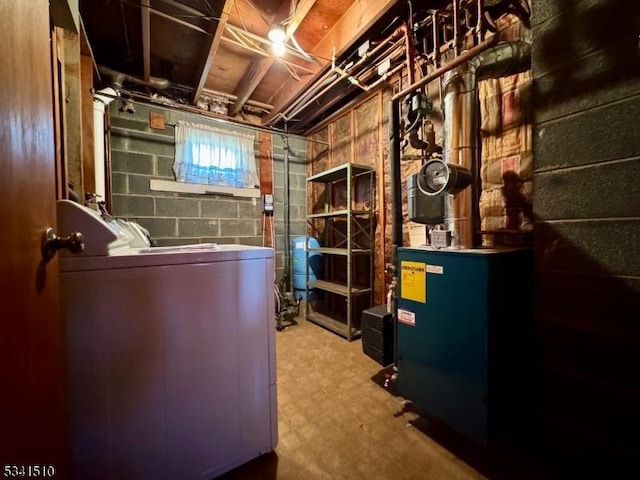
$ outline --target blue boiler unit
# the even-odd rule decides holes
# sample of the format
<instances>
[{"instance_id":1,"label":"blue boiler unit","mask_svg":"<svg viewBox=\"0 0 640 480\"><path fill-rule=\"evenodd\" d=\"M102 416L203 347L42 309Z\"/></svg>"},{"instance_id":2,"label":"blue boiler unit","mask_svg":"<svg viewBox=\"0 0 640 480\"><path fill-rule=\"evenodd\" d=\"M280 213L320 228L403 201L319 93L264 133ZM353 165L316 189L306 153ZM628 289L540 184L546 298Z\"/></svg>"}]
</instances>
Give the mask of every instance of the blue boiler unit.
<instances>
[{"instance_id":1,"label":"blue boiler unit","mask_svg":"<svg viewBox=\"0 0 640 480\"><path fill-rule=\"evenodd\" d=\"M505 249L437 250L428 247L398 248L399 282L397 328L397 390L404 397L414 402L419 411L432 415L479 444L486 445L506 431L516 431L527 415L528 389L533 379L533 343L532 310L533 284L532 251L525 249Z\"/></svg>"}]
</instances>

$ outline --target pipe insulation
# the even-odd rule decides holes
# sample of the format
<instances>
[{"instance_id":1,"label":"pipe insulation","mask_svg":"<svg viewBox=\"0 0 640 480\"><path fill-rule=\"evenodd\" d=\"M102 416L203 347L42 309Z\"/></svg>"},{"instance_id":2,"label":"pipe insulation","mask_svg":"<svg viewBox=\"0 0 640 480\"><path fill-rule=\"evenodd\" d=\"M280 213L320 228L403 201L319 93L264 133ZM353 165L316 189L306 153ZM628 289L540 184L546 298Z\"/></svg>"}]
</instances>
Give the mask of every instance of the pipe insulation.
<instances>
[{"instance_id":1,"label":"pipe insulation","mask_svg":"<svg viewBox=\"0 0 640 480\"><path fill-rule=\"evenodd\" d=\"M481 80L504 77L528 70L531 64L531 46L523 40L499 44L481 53L467 62L444 74L443 79L444 105L444 146L443 153L445 162L458 165L472 172L474 189L465 189L456 195L445 195L445 229L452 231L452 246L463 248L474 248L474 235L478 232L477 193L475 189L478 185L477 168L479 164L478 113L478 95L477 82Z\"/></svg>"}]
</instances>

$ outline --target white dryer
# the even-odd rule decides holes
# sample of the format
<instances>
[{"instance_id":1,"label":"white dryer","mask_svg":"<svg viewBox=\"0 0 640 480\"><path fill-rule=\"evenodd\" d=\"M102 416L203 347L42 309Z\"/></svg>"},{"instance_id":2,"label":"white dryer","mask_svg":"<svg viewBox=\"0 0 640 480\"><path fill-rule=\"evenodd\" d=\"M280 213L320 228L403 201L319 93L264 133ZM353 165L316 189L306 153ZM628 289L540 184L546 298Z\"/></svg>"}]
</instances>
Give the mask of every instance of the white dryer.
<instances>
[{"instance_id":1,"label":"white dryer","mask_svg":"<svg viewBox=\"0 0 640 480\"><path fill-rule=\"evenodd\" d=\"M65 255L60 258L62 305L65 324L71 449L71 472L74 479L110 480L143 479L210 479L275 448L277 429L273 275L273 250L269 248L213 244L160 248L133 248L121 225L108 221L92 210L69 201L58 202L58 229L64 232L81 231L87 248L81 255Z\"/></svg>"}]
</instances>

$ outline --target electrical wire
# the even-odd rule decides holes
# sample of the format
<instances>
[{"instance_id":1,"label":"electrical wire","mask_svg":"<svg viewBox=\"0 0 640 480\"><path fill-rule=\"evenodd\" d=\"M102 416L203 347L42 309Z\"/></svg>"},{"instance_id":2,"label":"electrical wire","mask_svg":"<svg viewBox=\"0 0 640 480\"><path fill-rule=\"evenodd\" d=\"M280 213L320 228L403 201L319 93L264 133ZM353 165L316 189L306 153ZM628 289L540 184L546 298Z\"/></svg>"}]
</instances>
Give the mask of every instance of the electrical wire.
<instances>
[{"instance_id":1,"label":"electrical wire","mask_svg":"<svg viewBox=\"0 0 640 480\"><path fill-rule=\"evenodd\" d=\"M234 7L239 18L241 22L242 26L244 30L248 31L242 15L241 15L237 4L237 0L234 0ZM251 4L251 2L249 2L247 3Z\"/></svg>"},{"instance_id":2,"label":"electrical wire","mask_svg":"<svg viewBox=\"0 0 640 480\"><path fill-rule=\"evenodd\" d=\"M219 22L222 18L216 16L203 14L199 15L194 14L192 15L175 13L170 15L166 13L156 9L149 7L150 12L159 12L163 14L168 15L175 18L195 18L205 20L212 22ZM134 7L138 9L142 9L141 3L136 3L130 0L119 0L123 3L129 6Z\"/></svg>"},{"instance_id":3,"label":"electrical wire","mask_svg":"<svg viewBox=\"0 0 640 480\"><path fill-rule=\"evenodd\" d=\"M123 0L120 0L119 4L120 6L120 12L123 25L124 36L127 52L127 60L131 61L132 58L130 42L128 32L125 16L124 11L124 5Z\"/></svg>"},{"instance_id":4,"label":"electrical wire","mask_svg":"<svg viewBox=\"0 0 640 480\"><path fill-rule=\"evenodd\" d=\"M245 3L249 5L258 15L265 24L265 25L269 26L271 25L270 23L255 6L251 0L246 0ZM238 0L234 0L234 5L235 3ZM236 10L237 12L237 8L236 6Z\"/></svg>"},{"instance_id":5,"label":"electrical wire","mask_svg":"<svg viewBox=\"0 0 640 480\"><path fill-rule=\"evenodd\" d=\"M314 57L308 53L300 46L295 37L295 35L291 35L290 38L291 41L295 47L304 57L313 62L319 63L318 62L315 57Z\"/></svg>"},{"instance_id":6,"label":"electrical wire","mask_svg":"<svg viewBox=\"0 0 640 480\"><path fill-rule=\"evenodd\" d=\"M211 5L209 1L210 0L199 0L199 1L205 8L206 11L207 9L209 13L212 14L216 11L215 10Z\"/></svg>"}]
</instances>

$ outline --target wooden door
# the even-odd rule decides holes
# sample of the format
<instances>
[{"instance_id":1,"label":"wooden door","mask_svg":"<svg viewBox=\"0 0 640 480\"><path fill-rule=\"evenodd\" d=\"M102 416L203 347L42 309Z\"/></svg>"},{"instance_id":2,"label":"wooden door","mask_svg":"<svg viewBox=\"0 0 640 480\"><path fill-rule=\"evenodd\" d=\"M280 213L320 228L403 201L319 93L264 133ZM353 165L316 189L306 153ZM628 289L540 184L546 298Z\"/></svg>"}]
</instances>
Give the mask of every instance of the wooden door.
<instances>
[{"instance_id":1,"label":"wooden door","mask_svg":"<svg viewBox=\"0 0 640 480\"><path fill-rule=\"evenodd\" d=\"M0 388L0 475L5 475L5 465L52 465L56 470L56 478L64 478L65 438L62 333L58 302L59 290L57 261L42 262L40 250L41 235L47 226L55 226L55 166L49 11L49 2L45 0L16 1L0 0L0 30L2 34L0 47L0 189Z\"/></svg>"}]
</instances>

